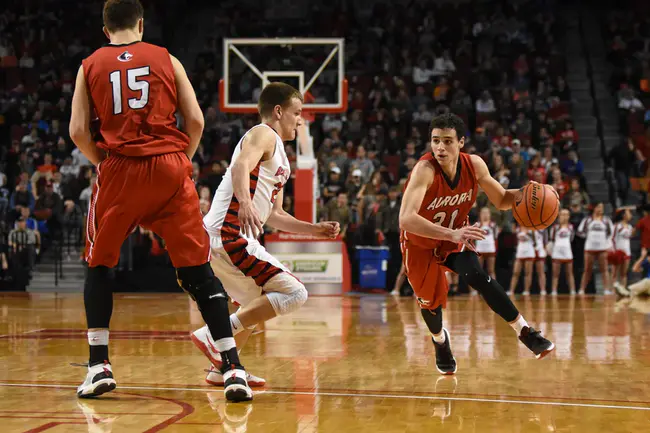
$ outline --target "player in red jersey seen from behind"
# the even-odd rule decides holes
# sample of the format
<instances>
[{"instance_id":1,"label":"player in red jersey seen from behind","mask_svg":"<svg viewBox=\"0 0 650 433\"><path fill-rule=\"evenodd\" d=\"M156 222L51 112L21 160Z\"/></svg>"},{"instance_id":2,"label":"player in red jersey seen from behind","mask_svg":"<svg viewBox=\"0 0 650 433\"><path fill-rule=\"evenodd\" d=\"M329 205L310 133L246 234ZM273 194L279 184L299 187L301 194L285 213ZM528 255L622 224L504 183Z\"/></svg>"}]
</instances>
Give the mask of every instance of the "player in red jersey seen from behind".
<instances>
[{"instance_id":1,"label":"player in red jersey seen from behind","mask_svg":"<svg viewBox=\"0 0 650 433\"><path fill-rule=\"evenodd\" d=\"M88 265L84 294L90 352L87 377L77 390L78 397L94 397L113 390L116 386L108 356L109 324L112 312L112 289L108 271L118 263L121 244L138 225L151 230L165 240L180 285L196 302L221 356L225 396L228 401L252 400L252 393L246 381L246 373L240 363L229 320L227 295L209 265L210 253L209 237L203 226L198 197L191 179L192 167L191 161L203 131L203 116L192 87L182 65L163 48L142 42L143 26L143 8L138 0L107 0L103 8L104 31L110 42L83 61L77 76L70 125L70 135L76 145L97 168L98 178L92 194L87 224L87 243L86 258ZM100 137L95 141L90 130L93 110L98 119ZM185 133L177 128L175 114L177 110L183 115Z\"/></svg>"},{"instance_id":2,"label":"player in red jersey seen from behind","mask_svg":"<svg viewBox=\"0 0 650 433\"><path fill-rule=\"evenodd\" d=\"M413 169L407 182L400 211L401 245L407 277L414 290L424 319L431 333L436 355L436 367L441 374L454 374L458 368L451 349L449 332L443 327L442 310L446 304L448 288L445 272L449 270L463 276L469 285L478 291L490 307L494 311L512 326L521 341L540 359L554 349L554 345L526 322L499 283L485 272L480 264L471 242L484 239L484 232L480 227L467 225L468 215L475 201L479 186L485 191L490 201L500 210L510 210L517 197L521 196L519 190L506 190L491 176L485 163L480 157L459 152L464 145L465 126L463 120L453 114L444 114L434 118L431 123L431 152L424 155Z\"/></svg>"}]
</instances>

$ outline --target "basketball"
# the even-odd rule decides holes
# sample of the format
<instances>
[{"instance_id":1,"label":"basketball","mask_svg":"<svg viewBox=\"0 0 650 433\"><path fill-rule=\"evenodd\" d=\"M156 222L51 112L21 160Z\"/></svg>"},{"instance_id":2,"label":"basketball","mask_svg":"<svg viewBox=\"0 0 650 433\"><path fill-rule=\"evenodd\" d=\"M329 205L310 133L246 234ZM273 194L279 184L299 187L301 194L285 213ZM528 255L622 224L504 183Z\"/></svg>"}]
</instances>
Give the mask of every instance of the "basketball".
<instances>
[{"instance_id":1,"label":"basketball","mask_svg":"<svg viewBox=\"0 0 650 433\"><path fill-rule=\"evenodd\" d=\"M554 223L558 215L560 207L559 198L558 194L551 186L534 183L530 183L519 190L522 192L521 197L517 200L513 206L513 213L518 224L529 229L537 230L541 230L545 229Z\"/></svg>"}]
</instances>

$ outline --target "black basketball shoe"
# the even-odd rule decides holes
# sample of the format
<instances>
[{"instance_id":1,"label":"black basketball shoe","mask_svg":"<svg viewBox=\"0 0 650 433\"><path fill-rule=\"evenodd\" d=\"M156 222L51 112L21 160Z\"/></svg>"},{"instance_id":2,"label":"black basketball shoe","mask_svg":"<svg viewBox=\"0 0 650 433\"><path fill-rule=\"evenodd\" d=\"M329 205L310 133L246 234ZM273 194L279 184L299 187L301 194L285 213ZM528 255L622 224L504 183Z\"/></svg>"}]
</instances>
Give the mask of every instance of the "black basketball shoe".
<instances>
[{"instance_id":1,"label":"black basketball shoe","mask_svg":"<svg viewBox=\"0 0 650 433\"><path fill-rule=\"evenodd\" d=\"M231 366L230 368L223 366L222 371L224 382L224 392L226 400L232 402L238 402L249 401L253 399L253 394L247 382L246 376L246 372L242 366Z\"/></svg>"},{"instance_id":2,"label":"black basketball shoe","mask_svg":"<svg viewBox=\"0 0 650 433\"><path fill-rule=\"evenodd\" d=\"M542 336L540 331L538 331L531 327L524 327L519 336L519 340L534 353L537 359L541 359L554 350L555 346L552 342Z\"/></svg>"},{"instance_id":3,"label":"black basketball shoe","mask_svg":"<svg viewBox=\"0 0 650 433\"><path fill-rule=\"evenodd\" d=\"M440 374L447 375L455 374L457 368L457 364L450 347L450 336L448 331L443 327L443 331L445 336L445 341L441 344L437 343L432 339L435 348L436 360L436 367Z\"/></svg>"}]
</instances>

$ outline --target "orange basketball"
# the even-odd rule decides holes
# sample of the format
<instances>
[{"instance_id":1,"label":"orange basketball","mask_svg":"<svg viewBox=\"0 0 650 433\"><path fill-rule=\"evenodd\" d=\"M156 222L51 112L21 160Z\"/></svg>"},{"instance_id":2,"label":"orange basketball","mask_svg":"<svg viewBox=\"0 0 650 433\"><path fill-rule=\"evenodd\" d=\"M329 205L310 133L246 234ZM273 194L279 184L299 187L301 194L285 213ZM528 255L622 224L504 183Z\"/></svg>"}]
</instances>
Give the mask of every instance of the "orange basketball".
<instances>
[{"instance_id":1,"label":"orange basketball","mask_svg":"<svg viewBox=\"0 0 650 433\"><path fill-rule=\"evenodd\" d=\"M524 227L535 230L542 230L548 227L554 223L558 215L560 207L559 198L558 194L551 186L534 183L530 183L520 189L521 195L515 202L512 209L514 217L519 224Z\"/></svg>"}]
</instances>

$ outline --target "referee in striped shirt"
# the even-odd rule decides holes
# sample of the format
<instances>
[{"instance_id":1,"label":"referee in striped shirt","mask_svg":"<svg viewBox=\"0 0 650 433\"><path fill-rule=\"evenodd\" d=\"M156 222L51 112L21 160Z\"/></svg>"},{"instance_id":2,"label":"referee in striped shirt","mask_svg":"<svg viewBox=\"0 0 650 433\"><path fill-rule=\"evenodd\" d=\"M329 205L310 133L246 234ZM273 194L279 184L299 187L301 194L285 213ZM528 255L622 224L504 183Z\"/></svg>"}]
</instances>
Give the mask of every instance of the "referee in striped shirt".
<instances>
[{"instance_id":1,"label":"referee in striped shirt","mask_svg":"<svg viewBox=\"0 0 650 433\"><path fill-rule=\"evenodd\" d=\"M21 216L16 223L16 228L9 233L8 240L10 261L18 265L21 269L25 269L29 272L34 267L36 253L39 248L37 234L32 230L27 228L26 219Z\"/></svg>"}]
</instances>

